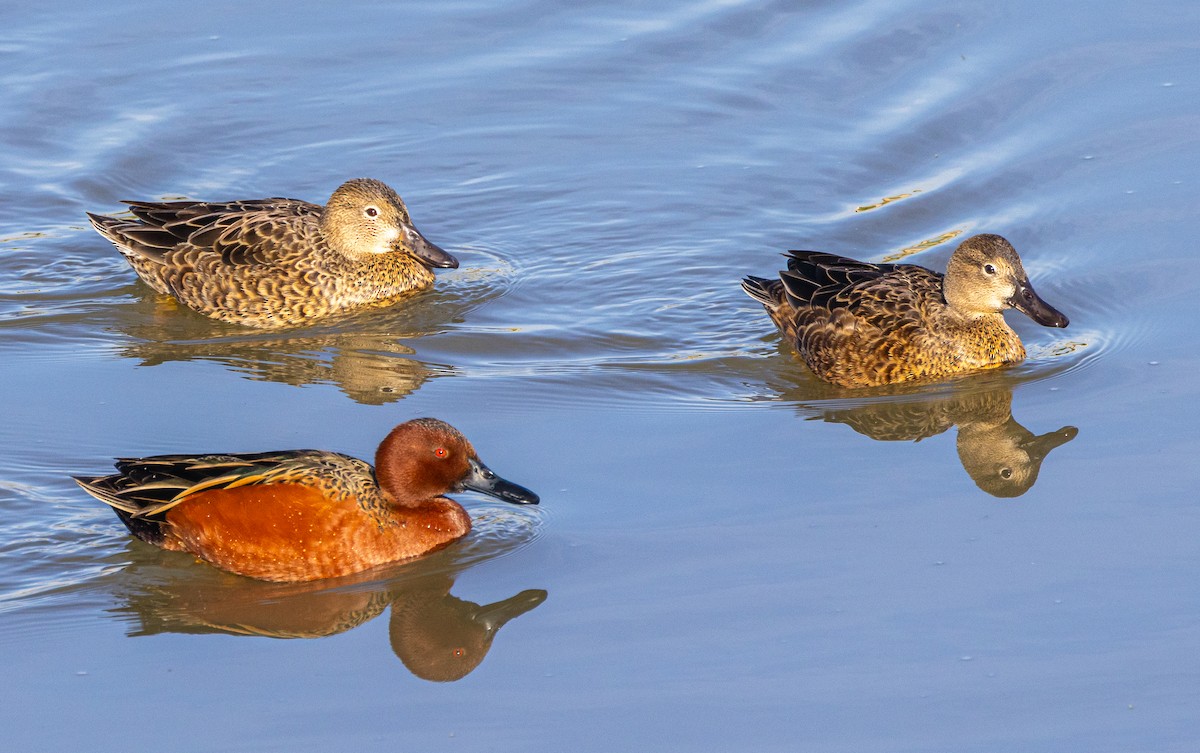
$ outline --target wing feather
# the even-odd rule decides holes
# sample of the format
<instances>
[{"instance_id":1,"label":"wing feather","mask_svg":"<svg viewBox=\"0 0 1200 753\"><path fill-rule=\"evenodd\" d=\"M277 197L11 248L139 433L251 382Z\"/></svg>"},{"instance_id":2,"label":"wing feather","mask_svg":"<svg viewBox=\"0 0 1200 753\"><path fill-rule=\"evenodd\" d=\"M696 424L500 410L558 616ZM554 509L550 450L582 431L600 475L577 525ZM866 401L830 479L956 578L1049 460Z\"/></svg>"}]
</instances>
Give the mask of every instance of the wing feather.
<instances>
[{"instance_id":1,"label":"wing feather","mask_svg":"<svg viewBox=\"0 0 1200 753\"><path fill-rule=\"evenodd\" d=\"M370 497L375 485L373 471L369 464L349 456L314 449L276 453L189 456L175 455L117 459L118 474L103 477L75 479L85 491L101 501L136 518L159 517L174 507L206 491L278 483L295 483L318 486L334 495Z\"/></svg>"}]
</instances>

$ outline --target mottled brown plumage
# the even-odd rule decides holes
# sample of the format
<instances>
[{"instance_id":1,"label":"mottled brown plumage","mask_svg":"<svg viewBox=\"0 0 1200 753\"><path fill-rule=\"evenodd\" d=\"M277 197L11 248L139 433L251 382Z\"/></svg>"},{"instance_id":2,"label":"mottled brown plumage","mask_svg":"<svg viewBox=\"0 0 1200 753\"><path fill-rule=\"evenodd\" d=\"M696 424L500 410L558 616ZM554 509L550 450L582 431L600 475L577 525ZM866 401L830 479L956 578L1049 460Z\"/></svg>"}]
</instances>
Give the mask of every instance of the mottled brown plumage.
<instances>
[{"instance_id":1,"label":"mottled brown plumage","mask_svg":"<svg viewBox=\"0 0 1200 753\"><path fill-rule=\"evenodd\" d=\"M429 242L416 230L400 197L384 183L371 179L354 179L337 188L325 207L300 200L282 198L221 202L128 202L134 218L88 214L94 228L117 247L141 278L157 292L173 296L186 306L218 320L262 328L294 326L357 307L387 305L433 285L432 268L457 268L457 259Z\"/></svg>"},{"instance_id":2,"label":"mottled brown plumage","mask_svg":"<svg viewBox=\"0 0 1200 753\"><path fill-rule=\"evenodd\" d=\"M514 503L535 505L539 499L532 492L496 476L479 459L470 443L455 428L435 419L415 419L397 427L380 443L374 470L368 463L342 454L313 450L253 454L171 455L117 460L118 474L93 478L75 478L83 489L112 508L136 537L168 550L187 551L221 569L263 580L298 581L341 576L434 551L467 534L471 528L467 512L442 494L467 488Z\"/></svg>"},{"instance_id":3,"label":"mottled brown plumage","mask_svg":"<svg viewBox=\"0 0 1200 753\"><path fill-rule=\"evenodd\" d=\"M771 318L812 371L821 378L844 387L861 387L938 378L1022 361L1026 352L1017 334L1005 323L1001 311L1014 307L1044 326L1066 327L1068 319L1036 296L1015 250L999 235L979 235L966 239L951 256L945 277L922 267L908 264L873 264L815 251L789 251L788 268L775 280L747 276L742 284L747 293L764 305Z\"/></svg>"}]
</instances>

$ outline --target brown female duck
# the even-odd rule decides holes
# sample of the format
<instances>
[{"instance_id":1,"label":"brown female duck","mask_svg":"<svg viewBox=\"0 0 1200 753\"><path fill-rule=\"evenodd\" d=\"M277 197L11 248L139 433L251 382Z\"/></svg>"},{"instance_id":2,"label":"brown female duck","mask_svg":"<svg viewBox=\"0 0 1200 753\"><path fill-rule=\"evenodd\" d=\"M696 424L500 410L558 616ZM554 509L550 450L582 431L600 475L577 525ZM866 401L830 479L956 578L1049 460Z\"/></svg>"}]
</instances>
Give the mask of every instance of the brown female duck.
<instances>
[{"instance_id":1,"label":"brown female duck","mask_svg":"<svg viewBox=\"0 0 1200 753\"><path fill-rule=\"evenodd\" d=\"M139 276L157 292L174 296L182 304L214 319L261 328L295 326L355 307L386 305L433 285L432 268L457 268L457 259L426 240L413 225L403 201L390 186L373 179L353 179L338 187L324 207L300 200L281 198L219 202L128 202L134 218L88 214L94 228L117 247Z\"/></svg>"},{"instance_id":2,"label":"brown female duck","mask_svg":"<svg viewBox=\"0 0 1200 753\"><path fill-rule=\"evenodd\" d=\"M788 267L774 280L748 276L741 285L751 297L763 304L773 321L817 376L844 387L863 387L918 380L933 380L965 372L1019 362L1027 355L1019 337L1005 322L1001 312L1013 307L1044 326L1067 327L1068 319L1036 294L1011 243L998 235L986 234L967 238L951 255L945 276L912 264L873 264L813 251L789 251Z\"/></svg>"}]
</instances>

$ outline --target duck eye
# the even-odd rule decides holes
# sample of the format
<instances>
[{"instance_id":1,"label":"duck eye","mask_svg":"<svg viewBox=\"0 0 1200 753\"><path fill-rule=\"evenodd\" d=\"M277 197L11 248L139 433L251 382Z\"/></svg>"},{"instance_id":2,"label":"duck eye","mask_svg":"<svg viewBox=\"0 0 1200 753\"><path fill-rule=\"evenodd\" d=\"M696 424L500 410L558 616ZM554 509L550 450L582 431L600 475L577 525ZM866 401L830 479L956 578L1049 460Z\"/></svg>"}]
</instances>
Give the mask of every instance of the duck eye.
<instances>
[{"instance_id":1,"label":"duck eye","mask_svg":"<svg viewBox=\"0 0 1200 753\"><path fill-rule=\"evenodd\" d=\"M379 211L377 207L373 206L369 206L364 209L364 213L366 217L373 218L379 216Z\"/></svg>"},{"instance_id":2,"label":"duck eye","mask_svg":"<svg viewBox=\"0 0 1200 753\"><path fill-rule=\"evenodd\" d=\"M995 266L989 263L984 265L984 270L987 275L996 275L996 270Z\"/></svg>"},{"instance_id":3,"label":"duck eye","mask_svg":"<svg viewBox=\"0 0 1200 753\"><path fill-rule=\"evenodd\" d=\"M438 447L434 449L433 453L438 459L446 458L449 454L447 450L443 447Z\"/></svg>"}]
</instances>

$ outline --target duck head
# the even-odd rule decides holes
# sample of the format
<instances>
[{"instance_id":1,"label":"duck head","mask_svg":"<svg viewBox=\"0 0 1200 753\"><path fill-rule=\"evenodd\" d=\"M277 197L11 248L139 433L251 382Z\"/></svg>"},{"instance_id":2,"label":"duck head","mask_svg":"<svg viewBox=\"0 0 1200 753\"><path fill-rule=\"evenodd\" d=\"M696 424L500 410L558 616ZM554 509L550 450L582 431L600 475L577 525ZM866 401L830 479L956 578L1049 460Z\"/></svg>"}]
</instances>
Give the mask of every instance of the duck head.
<instances>
[{"instance_id":1,"label":"duck head","mask_svg":"<svg viewBox=\"0 0 1200 753\"><path fill-rule=\"evenodd\" d=\"M459 264L456 258L427 240L413 225L405 205L397 193L381 181L365 178L349 180L334 192L322 213L320 224L322 232L333 247L349 257L396 252L405 252L428 268L457 268Z\"/></svg>"},{"instance_id":2,"label":"duck head","mask_svg":"<svg viewBox=\"0 0 1200 753\"><path fill-rule=\"evenodd\" d=\"M480 492L514 504L539 504L539 498L534 492L502 478L489 469L479 458L472 446L458 430L438 419L422 418L406 422L393 429L380 445L377 452L375 470L380 487L389 494L396 504L413 505L456 491L471 490Z\"/></svg>"},{"instance_id":3,"label":"duck head","mask_svg":"<svg viewBox=\"0 0 1200 753\"><path fill-rule=\"evenodd\" d=\"M947 303L960 312L975 316L998 313L1008 308L1013 308L1025 314L1041 325L1062 328L1068 325L1069 319L1038 296L1031 284L1016 251L1006 239L998 235L984 234L967 238L950 257L944 281L944 292Z\"/></svg>"}]
</instances>

